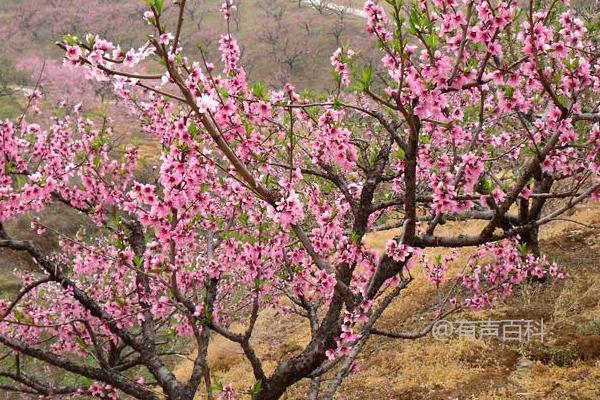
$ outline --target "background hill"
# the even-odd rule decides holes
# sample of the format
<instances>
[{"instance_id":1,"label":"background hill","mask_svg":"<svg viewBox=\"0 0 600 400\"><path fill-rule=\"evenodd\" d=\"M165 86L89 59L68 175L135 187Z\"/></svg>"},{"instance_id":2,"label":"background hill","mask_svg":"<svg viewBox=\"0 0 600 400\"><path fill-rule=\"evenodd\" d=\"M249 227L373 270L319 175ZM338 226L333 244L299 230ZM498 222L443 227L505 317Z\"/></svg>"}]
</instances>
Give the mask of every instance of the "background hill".
<instances>
[{"instance_id":1,"label":"background hill","mask_svg":"<svg viewBox=\"0 0 600 400\"><path fill-rule=\"evenodd\" d=\"M237 0L238 10L232 19L230 28L242 47L242 59L252 80L260 80L277 87L289 81L300 88L325 90L333 84L329 58L335 49L344 44L351 44L354 49L359 50L362 58L369 61L376 59L366 36L366 25L364 19L345 11L343 7L361 7L362 2L358 0L342 0L335 3L341 7L327 7L328 2L322 0L300 1L278 0ZM53 44L67 33L82 36L89 32L95 33L125 48L142 46L149 28L143 21L144 2L139 0L15 0L0 2L0 95L3 99L0 117L16 112L9 105L16 100L10 97L16 87L33 85L36 78L35 70L45 61L50 69L45 83L51 95L62 97L61 83L65 82L67 74L58 70L63 53ZM195 0L190 2L186 12L183 45L189 55L199 58L199 45L208 57L218 64L218 37L228 29L219 11L221 0ZM167 20L174 24L175 8L168 1Z\"/></svg>"}]
</instances>

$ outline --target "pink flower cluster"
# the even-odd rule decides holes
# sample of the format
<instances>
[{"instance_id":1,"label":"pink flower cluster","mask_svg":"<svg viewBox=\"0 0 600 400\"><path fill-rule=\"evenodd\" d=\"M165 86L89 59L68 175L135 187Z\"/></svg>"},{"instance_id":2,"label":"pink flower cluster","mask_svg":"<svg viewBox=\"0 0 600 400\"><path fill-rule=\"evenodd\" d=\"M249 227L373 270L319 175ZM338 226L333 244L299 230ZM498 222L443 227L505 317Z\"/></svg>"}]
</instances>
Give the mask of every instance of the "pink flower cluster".
<instances>
[{"instance_id":1,"label":"pink flower cluster","mask_svg":"<svg viewBox=\"0 0 600 400\"><path fill-rule=\"evenodd\" d=\"M348 61L353 57L355 53L350 49L338 48L333 54L330 59L335 71L340 77L340 84L344 86L348 86L350 82L349 76L349 72Z\"/></svg>"},{"instance_id":2,"label":"pink flower cluster","mask_svg":"<svg viewBox=\"0 0 600 400\"><path fill-rule=\"evenodd\" d=\"M375 3L374 1L369 0L364 3L364 10L367 14L368 22L368 32L376 36L379 40L383 41L387 41L391 39L393 35L388 29L387 26L389 22L387 15L383 7Z\"/></svg>"},{"instance_id":3,"label":"pink flower cluster","mask_svg":"<svg viewBox=\"0 0 600 400\"><path fill-rule=\"evenodd\" d=\"M355 147L351 142L351 131L341 125L345 112L329 109L320 116L318 123L318 127L313 131L315 138L313 144L315 151L316 162L328 165L337 165L344 170L349 171L353 169L357 158L357 152Z\"/></svg>"},{"instance_id":4,"label":"pink flower cluster","mask_svg":"<svg viewBox=\"0 0 600 400\"><path fill-rule=\"evenodd\" d=\"M299 222L304 218L304 214L303 207L298 195L292 191L288 196L288 197L277 202L277 206L276 209L279 222L284 229L290 228L288 227Z\"/></svg>"},{"instance_id":5,"label":"pink flower cluster","mask_svg":"<svg viewBox=\"0 0 600 400\"><path fill-rule=\"evenodd\" d=\"M336 340L336 349L331 349L326 351L326 355L330 361L331 360L350 354L352 348L356 341L360 339L361 335L357 334L355 330L359 324L366 323L370 320L368 315L373 304L373 301L365 301L357 307L356 311L352 313L346 312L341 327L341 332L339 336Z\"/></svg>"},{"instance_id":6,"label":"pink flower cluster","mask_svg":"<svg viewBox=\"0 0 600 400\"><path fill-rule=\"evenodd\" d=\"M469 308L476 309L493 306L501 299L511 294L515 286L532 277L540 278L549 277L559 279L565 278L566 274L560 270L556 263L548 261L545 257L537 258L533 254L523 255L518 247L518 238L495 243L491 243L479 248L476 254L470 258L467 265L469 269L460 277L462 285L471 292L464 300L464 304Z\"/></svg>"}]
</instances>

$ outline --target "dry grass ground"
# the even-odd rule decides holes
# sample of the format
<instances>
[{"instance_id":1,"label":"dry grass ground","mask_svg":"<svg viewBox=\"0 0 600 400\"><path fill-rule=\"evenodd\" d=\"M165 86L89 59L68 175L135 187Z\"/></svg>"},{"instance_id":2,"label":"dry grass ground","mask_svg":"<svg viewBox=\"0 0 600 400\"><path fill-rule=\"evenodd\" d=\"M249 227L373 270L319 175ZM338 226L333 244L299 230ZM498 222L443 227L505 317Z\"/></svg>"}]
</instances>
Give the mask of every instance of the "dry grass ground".
<instances>
[{"instance_id":1,"label":"dry grass ground","mask_svg":"<svg viewBox=\"0 0 600 400\"><path fill-rule=\"evenodd\" d=\"M362 399L367 395L373 399L439 400L456 399L577 399L600 400L600 286L600 208L596 205L582 205L568 218L576 222L559 221L546 226L541 233L543 251L560 262L571 275L566 281L525 285L506 303L493 310L457 315L452 319L516 319L545 320L545 343L535 342L519 344L489 340L451 339L443 342L427 337L415 341L390 339L379 337L372 338L360 361L360 371L347 379L337 395L336 399ZM308 339L308 329L303 320L279 317L273 313L266 313L259 320L253 344L264 359L266 372L271 372L279 359L299 351ZM253 382L250 366L245 362L240 347L216 336L209 349L209 361L214 375L240 389L249 388ZM420 275L405 293L390 307L378 325L384 328L413 331L419 323L408 319L434 292ZM368 245L376 249L382 249L386 241L396 233L392 231L373 234L367 240ZM306 382L301 382L286 393L285 400L305 399ZM448 233L458 230L477 231L481 226L471 223L464 227L449 223L440 228ZM191 371L191 363L185 360L176 369L177 376L186 377ZM472 249L465 249L454 264L457 270Z\"/></svg>"}]
</instances>

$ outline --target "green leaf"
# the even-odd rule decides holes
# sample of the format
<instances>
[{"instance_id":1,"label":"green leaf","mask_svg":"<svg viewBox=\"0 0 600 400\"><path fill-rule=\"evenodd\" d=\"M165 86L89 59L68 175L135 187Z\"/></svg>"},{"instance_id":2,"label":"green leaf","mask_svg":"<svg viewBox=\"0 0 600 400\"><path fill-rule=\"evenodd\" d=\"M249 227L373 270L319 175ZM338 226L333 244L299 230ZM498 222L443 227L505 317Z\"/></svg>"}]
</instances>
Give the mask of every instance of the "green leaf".
<instances>
[{"instance_id":1,"label":"green leaf","mask_svg":"<svg viewBox=\"0 0 600 400\"><path fill-rule=\"evenodd\" d=\"M95 41L96 37L93 34L89 33L86 36L86 40L90 47L93 47L95 45Z\"/></svg>"},{"instance_id":2,"label":"green leaf","mask_svg":"<svg viewBox=\"0 0 600 400\"><path fill-rule=\"evenodd\" d=\"M109 219L107 222L107 227L114 230L118 230L120 228L121 224L121 220L119 216L118 215L113 218L114 219Z\"/></svg>"},{"instance_id":3,"label":"green leaf","mask_svg":"<svg viewBox=\"0 0 600 400\"><path fill-rule=\"evenodd\" d=\"M87 154L83 152L76 154L75 159L77 163L80 163L84 162L87 158Z\"/></svg>"},{"instance_id":4,"label":"green leaf","mask_svg":"<svg viewBox=\"0 0 600 400\"><path fill-rule=\"evenodd\" d=\"M256 399L262 390L262 381L260 380L258 380L250 391L251 398L254 399L252 400Z\"/></svg>"},{"instance_id":5,"label":"green leaf","mask_svg":"<svg viewBox=\"0 0 600 400\"><path fill-rule=\"evenodd\" d=\"M194 216L187 225L189 229L193 228L198 222L202 217L200 214L198 214Z\"/></svg>"},{"instance_id":6,"label":"green leaf","mask_svg":"<svg viewBox=\"0 0 600 400\"><path fill-rule=\"evenodd\" d=\"M265 99L267 94L267 90L266 86L263 82L259 81L258 81L251 87L251 91L255 97L263 99Z\"/></svg>"},{"instance_id":7,"label":"green leaf","mask_svg":"<svg viewBox=\"0 0 600 400\"><path fill-rule=\"evenodd\" d=\"M101 149L103 145L107 143L108 141L108 136L104 134L101 134L91 142L92 148L92 149L96 151Z\"/></svg>"},{"instance_id":8,"label":"green leaf","mask_svg":"<svg viewBox=\"0 0 600 400\"><path fill-rule=\"evenodd\" d=\"M502 88L505 96L508 98L512 98L513 95L515 91L515 88L511 86L506 86Z\"/></svg>"},{"instance_id":9,"label":"green leaf","mask_svg":"<svg viewBox=\"0 0 600 400\"><path fill-rule=\"evenodd\" d=\"M93 165L97 168L95 169L100 169L101 163L101 158L98 156L94 156L93 161Z\"/></svg>"},{"instance_id":10,"label":"green leaf","mask_svg":"<svg viewBox=\"0 0 600 400\"><path fill-rule=\"evenodd\" d=\"M408 27L409 32L414 35L424 27L421 24L421 18L422 20L421 14L417 6L413 6L409 12Z\"/></svg>"},{"instance_id":11,"label":"green leaf","mask_svg":"<svg viewBox=\"0 0 600 400\"><path fill-rule=\"evenodd\" d=\"M268 281L266 278L260 278L255 280L255 289L258 290L265 284L269 282Z\"/></svg>"},{"instance_id":12,"label":"green leaf","mask_svg":"<svg viewBox=\"0 0 600 400\"><path fill-rule=\"evenodd\" d=\"M359 71L359 75L355 81L356 83L356 89L360 91L364 91L369 88L373 80L373 66L368 66L360 70Z\"/></svg>"},{"instance_id":13,"label":"green leaf","mask_svg":"<svg viewBox=\"0 0 600 400\"><path fill-rule=\"evenodd\" d=\"M12 310L12 312L14 316L17 321L29 324L31 324L33 321L30 317L24 314L19 310L15 308L15 309Z\"/></svg>"},{"instance_id":14,"label":"green leaf","mask_svg":"<svg viewBox=\"0 0 600 400\"><path fill-rule=\"evenodd\" d=\"M175 64L178 65L183 65L184 63L184 58L182 54L180 53L178 53L175 58Z\"/></svg>"},{"instance_id":15,"label":"green leaf","mask_svg":"<svg viewBox=\"0 0 600 400\"><path fill-rule=\"evenodd\" d=\"M188 153L190 149L188 144L186 143L179 143L177 146L180 151L185 154L186 153Z\"/></svg>"},{"instance_id":16,"label":"green leaf","mask_svg":"<svg viewBox=\"0 0 600 400\"><path fill-rule=\"evenodd\" d=\"M434 32L428 35L427 34L426 40L428 45L432 51L435 51L438 45L438 35Z\"/></svg>"},{"instance_id":17,"label":"green leaf","mask_svg":"<svg viewBox=\"0 0 600 400\"><path fill-rule=\"evenodd\" d=\"M524 152L529 155L535 156L538 154L538 150L534 147L532 146L528 146L523 149Z\"/></svg>"},{"instance_id":18,"label":"green leaf","mask_svg":"<svg viewBox=\"0 0 600 400\"><path fill-rule=\"evenodd\" d=\"M116 249L117 248L119 250L123 250L125 247L124 242L119 238L117 238L114 244Z\"/></svg>"},{"instance_id":19,"label":"green leaf","mask_svg":"<svg viewBox=\"0 0 600 400\"><path fill-rule=\"evenodd\" d=\"M141 267L143 265L144 261L143 257L135 255L133 258L134 265L137 267Z\"/></svg>"},{"instance_id":20,"label":"green leaf","mask_svg":"<svg viewBox=\"0 0 600 400\"><path fill-rule=\"evenodd\" d=\"M26 181L25 177L22 175L16 175L15 178L15 185L18 190L20 190L25 185Z\"/></svg>"},{"instance_id":21,"label":"green leaf","mask_svg":"<svg viewBox=\"0 0 600 400\"><path fill-rule=\"evenodd\" d=\"M404 160L405 158L405 153L404 149L400 148L398 148L395 154L398 159L400 160Z\"/></svg>"},{"instance_id":22,"label":"green leaf","mask_svg":"<svg viewBox=\"0 0 600 400\"><path fill-rule=\"evenodd\" d=\"M224 389L224 387L222 383L219 379L220 378L215 377L210 389L212 393L213 392L222 392Z\"/></svg>"},{"instance_id":23,"label":"green leaf","mask_svg":"<svg viewBox=\"0 0 600 400\"><path fill-rule=\"evenodd\" d=\"M516 247L519 252L522 256L527 256L528 252L527 244L525 243L518 243Z\"/></svg>"},{"instance_id":24,"label":"green leaf","mask_svg":"<svg viewBox=\"0 0 600 400\"><path fill-rule=\"evenodd\" d=\"M75 36L68 34L67 34L63 36L63 38L66 44L72 46L79 44L79 39Z\"/></svg>"},{"instance_id":25,"label":"green leaf","mask_svg":"<svg viewBox=\"0 0 600 400\"><path fill-rule=\"evenodd\" d=\"M195 122L191 122L188 127L188 131L193 139L195 137L199 131L199 129Z\"/></svg>"},{"instance_id":26,"label":"green leaf","mask_svg":"<svg viewBox=\"0 0 600 400\"><path fill-rule=\"evenodd\" d=\"M218 92L223 99L226 100L230 97L230 95L227 89L223 88L219 88L218 91Z\"/></svg>"},{"instance_id":27,"label":"green leaf","mask_svg":"<svg viewBox=\"0 0 600 400\"><path fill-rule=\"evenodd\" d=\"M488 179L484 179L483 182L485 189L488 193L491 193L494 189L494 184L492 181Z\"/></svg>"}]
</instances>

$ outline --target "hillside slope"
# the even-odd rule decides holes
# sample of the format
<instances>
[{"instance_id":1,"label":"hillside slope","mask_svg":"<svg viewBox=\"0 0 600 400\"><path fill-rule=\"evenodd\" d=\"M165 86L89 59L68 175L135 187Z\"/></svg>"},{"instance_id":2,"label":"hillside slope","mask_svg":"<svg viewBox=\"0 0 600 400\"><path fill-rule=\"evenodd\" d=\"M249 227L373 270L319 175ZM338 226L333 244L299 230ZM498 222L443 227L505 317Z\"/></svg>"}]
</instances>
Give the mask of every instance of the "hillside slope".
<instances>
[{"instance_id":1,"label":"hillside slope","mask_svg":"<svg viewBox=\"0 0 600 400\"><path fill-rule=\"evenodd\" d=\"M506 303L493 310L455 315L451 320L506 320L521 319L537 321L544 319L545 342L534 341L521 343L452 338L446 341L437 341L430 336L414 341L373 337L359 361L359 371L345 381L336 399L363 399L366 392L372 399L419 400L477 399L481 400L504 399L558 399L598 400L600 394L600 206L587 204L579 207L569 219L576 222L554 222L542 231L542 249L549 257L555 257L571 275L564 281L543 284L535 283L524 286ZM271 371L279 358L292 355L307 343L309 334L304 322L288 317L282 319L271 313L260 318L253 342L261 356L267 356L266 370ZM241 390L249 388L252 383L251 368L244 361L241 349L221 337L215 337L208 352L213 375ZM433 291L417 271L414 283L383 317L380 326L389 330L413 331L410 315ZM386 240L394 235L393 230L369 236L368 245L381 250ZM307 382L302 382L286 393L287 400L306 399ZM185 361L178 366L177 375L185 378L191 371L191 361ZM451 230L459 228L449 223L442 229ZM464 254L456 260L456 268L464 258ZM469 229L478 230L472 224Z\"/></svg>"},{"instance_id":2,"label":"hillside slope","mask_svg":"<svg viewBox=\"0 0 600 400\"><path fill-rule=\"evenodd\" d=\"M364 60L373 60L373 46L366 37L366 21L361 16L345 10L362 7L360 0L340 0L338 8L312 6L303 1L275 0L236 0L237 9L229 28L241 45L243 62L252 81L257 80L280 86L288 81L302 89L324 89L333 87L329 57L340 45L350 45L360 52ZM44 59L61 61L62 52L53 44L67 33L82 36L90 32L122 45L124 50L142 45L151 31L141 18L146 6L143 1L135 0L112 1L108 0L58 0L43 2L36 0L16 0L8 2L0 2L0 40L4 44L0 49L0 84L25 84L32 79L15 68L21 60L34 56ZM219 63L218 42L220 35L227 32L227 26L219 10L222 0L196 0L188 3L184 16L183 45L187 55L199 60L200 54L196 47L201 47L211 61ZM167 28L175 23L177 8L170 2L166 2L165 18Z\"/></svg>"}]
</instances>

